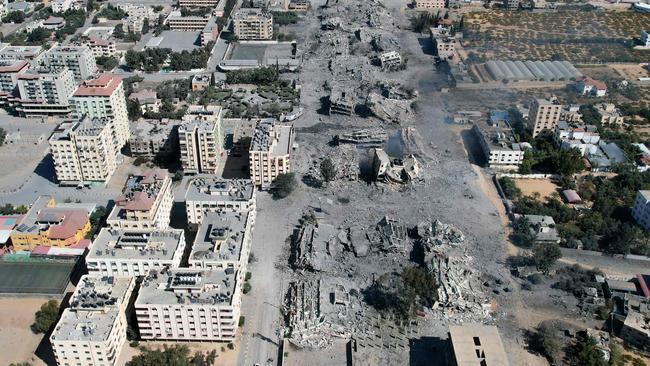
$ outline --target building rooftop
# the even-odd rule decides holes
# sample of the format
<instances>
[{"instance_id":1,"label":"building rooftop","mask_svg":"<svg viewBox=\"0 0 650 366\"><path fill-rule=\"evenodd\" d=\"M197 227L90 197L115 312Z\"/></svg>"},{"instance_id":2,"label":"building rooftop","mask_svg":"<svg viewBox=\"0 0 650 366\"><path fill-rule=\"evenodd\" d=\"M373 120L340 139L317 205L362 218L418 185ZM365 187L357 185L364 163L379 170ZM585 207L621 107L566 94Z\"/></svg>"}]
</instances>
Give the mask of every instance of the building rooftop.
<instances>
[{"instance_id":1,"label":"building rooftop","mask_svg":"<svg viewBox=\"0 0 650 366\"><path fill-rule=\"evenodd\" d=\"M153 140L166 139L181 122L180 120L160 119L162 120L146 120L130 121L129 125L132 137L140 137L149 140Z\"/></svg>"},{"instance_id":2,"label":"building rooftop","mask_svg":"<svg viewBox=\"0 0 650 366\"><path fill-rule=\"evenodd\" d=\"M205 216L195 238L189 260L192 261L239 261L243 245L244 235L246 228L247 220L249 213L241 213L225 212L221 213L213 212L209 212Z\"/></svg>"},{"instance_id":3,"label":"building rooftop","mask_svg":"<svg viewBox=\"0 0 650 366\"><path fill-rule=\"evenodd\" d=\"M606 83L601 81L596 80L590 77L588 77L582 76L584 77L580 77L576 78L576 82L581 83L588 86L594 87L599 90L606 90L607 88Z\"/></svg>"},{"instance_id":4,"label":"building rooftop","mask_svg":"<svg viewBox=\"0 0 650 366\"><path fill-rule=\"evenodd\" d=\"M49 196L40 196L32 205L29 210L24 216L21 222L14 230L19 233L35 235L39 233L47 231L47 237L50 239L66 239L74 236L77 231L82 229L88 221L90 212L87 208L81 205L78 207L70 207L70 204L65 207L61 207L58 205L50 206L53 198Z\"/></svg>"},{"instance_id":5,"label":"building rooftop","mask_svg":"<svg viewBox=\"0 0 650 366\"><path fill-rule=\"evenodd\" d=\"M490 123L486 123L482 121L478 121L474 124L481 132L489 146L490 150L501 150L518 151L522 150L521 144L518 144L513 131L506 119L502 119L503 116L490 114Z\"/></svg>"},{"instance_id":6,"label":"building rooftop","mask_svg":"<svg viewBox=\"0 0 650 366\"><path fill-rule=\"evenodd\" d=\"M0 60L0 73L14 73L24 69L25 68L29 66L29 65L28 61L24 60Z\"/></svg>"},{"instance_id":7,"label":"building rooftop","mask_svg":"<svg viewBox=\"0 0 650 366\"><path fill-rule=\"evenodd\" d=\"M184 233L182 229L156 229L130 230L106 228L102 228L99 234L92 244L88 254L89 259L107 258L128 259L136 261L141 260L168 260L181 259L175 257L178 248L184 238Z\"/></svg>"},{"instance_id":8,"label":"building rooftop","mask_svg":"<svg viewBox=\"0 0 650 366\"><path fill-rule=\"evenodd\" d=\"M0 59L20 59L20 60L33 58L41 53L43 47L39 46L13 46L8 43L0 43Z\"/></svg>"},{"instance_id":9,"label":"building rooftop","mask_svg":"<svg viewBox=\"0 0 650 366\"><path fill-rule=\"evenodd\" d=\"M134 279L129 277L95 276L84 275L81 279L78 286L70 300L70 307L64 311L52 335L50 340L61 341L101 341L106 340L123 308L128 302L133 286Z\"/></svg>"},{"instance_id":10,"label":"building rooftop","mask_svg":"<svg viewBox=\"0 0 650 366\"><path fill-rule=\"evenodd\" d=\"M161 169L152 169L141 175L133 175L126 181L123 193L115 199L115 207L111 212L109 219L116 219L123 218L125 211L149 211L152 207L162 188L165 182L169 177L168 171Z\"/></svg>"},{"instance_id":11,"label":"building rooftop","mask_svg":"<svg viewBox=\"0 0 650 366\"><path fill-rule=\"evenodd\" d=\"M136 92L135 92L130 95L129 96L129 100L138 100L141 104L144 103L154 103L158 100L160 99L157 98L157 94L154 90L148 89L143 89L143 90Z\"/></svg>"},{"instance_id":12,"label":"building rooftop","mask_svg":"<svg viewBox=\"0 0 650 366\"><path fill-rule=\"evenodd\" d=\"M645 314L645 315L639 312L635 311L630 311L627 316L624 322L625 326L632 328L646 335L646 337L650 337L650 315Z\"/></svg>"},{"instance_id":13,"label":"building rooftop","mask_svg":"<svg viewBox=\"0 0 650 366\"><path fill-rule=\"evenodd\" d=\"M232 180L220 178L213 175L206 175L204 176L198 176L190 180L188 186L185 196L186 201L247 201L253 199L255 191L255 187L250 179L234 179Z\"/></svg>"},{"instance_id":14,"label":"building rooftop","mask_svg":"<svg viewBox=\"0 0 650 366\"><path fill-rule=\"evenodd\" d=\"M461 326L453 325L449 327L449 334L453 349L453 355L457 365L462 366L489 365L487 366L508 366L509 362L500 336L497 327L477 324L466 324Z\"/></svg>"},{"instance_id":15,"label":"building rooftop","mask_svg":"<svg viewBox=\"0 0 650 366\"><path fill-rule=\"evenodd\" d=\"M74 93L73 97L94 97L98 96L103 97L110 97L121 84L122 80L120 77L110 74L104 74L97 78L84 81Z\"/></svg>"},{"instance_id":16,"label":"building rooftop","mask_svg":"<svg viewBox=\"0 0 650 366\"><path fill-rule=\"evenodd\" d=\"M288 125L282 125L273 119L261 119L257 126L251 142L250 151L256 151L269 152L271 155L278 156L286 155L290 153L291 147L292 127Z\"/></svg>"},{"instance_id":17,"label":"building rooftop","mask_svg":"<svg viewBox=\"0 0 650 366\"><path fill-rule=\"evenodd\" d=\"M43 54L45 55L68 54L77 54L85 52L91 52L87 46L79 45L81 46L69 45L60 45L51 48Z\"/></svg>"},{"instance_id":18,"label":"building rooftop","mask_svg":"<svg viewBox=\"0 0 650 366\"><path fill-rule=\"evenodd\" d=\"M244 20L250 17L259 17L272 18L272 15L268 12L265 11L261 8L240 8L234 15L233 20Z\"/></svg>"},{"instance_id":19,"label":"building rooftop","mask_svg":"<svg viewBox=\"0 0 650 366\"><path fill-rule=\"evenodd\" d=\"M195 304L222 305L230 305L234 293L236 281L234 269L228 268L224 270L203 270L179 268L172 270L164 270L159 273L154 272L147 276L140 287L136 305L157 304L167 304L171 305L180 304L190 305Z\"/></svg>"}]
</instances>

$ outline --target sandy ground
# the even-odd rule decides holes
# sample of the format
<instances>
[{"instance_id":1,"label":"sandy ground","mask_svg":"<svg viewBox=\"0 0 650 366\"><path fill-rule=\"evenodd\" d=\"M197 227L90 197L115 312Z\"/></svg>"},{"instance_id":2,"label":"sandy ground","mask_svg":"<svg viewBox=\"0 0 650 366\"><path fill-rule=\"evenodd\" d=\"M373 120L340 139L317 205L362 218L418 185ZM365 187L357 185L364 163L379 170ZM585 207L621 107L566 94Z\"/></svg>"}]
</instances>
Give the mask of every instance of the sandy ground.
<instances>
[{"instance_id":1,"label":"sandy ground","mask_svg":"<svg viewBox=\"0 0 650 366\"><path fill-rule=\"evenodd\" d=\"M635 80L640 77L649 77L650 74L643 64L631 64L633 65L625 64L611 64L607 65L614 70L620 75L626 79Z\"/></svg>"},{"instance_id":2,"label":"sandy ground","mask_svg":"<svg viewBox=\"0 0 650 366\"><path fill-rule=\"evenodd\" d=\"M152 349L159 349L165 346L183 345L188 347L191 353L200 352L206 353L216 349L218 355L216 361L212 366L227 366L234 365L237 359L238 349L237 347L238 341L234 342L235 347L232 351L226 347L226 343L207 342L203 343L195 342L140 342L139 346L134 348L129 345L129 342L125 342L119 357L117 361L116 365L124 365L134 357L141 353L139 347L146 347Z\"/></svg>"},{"instance_id":3,"label":"sandy ground","mask_svg":"<svg viewBox=\"0 0 650 366\"><path fill-rule=\"evenodd\" d=\"M34 315L38 310L42 304L50 299L41 297L5 297L0 300L0 337L0 343L4 352L0 352L0 365L8 365L11 363L28 362L35 366L42 365L47 365L44 361L37 357L34 353L43 337L43 334L36 335L31 332L30 327L34 320Z\"/></svg>"},{"instance_id":4,"label":"sandy ground","mask_svg":"<svg viewBox=\"0 0 650 366\"><path fill-rule=\"evenodd\" d=\"M524 196L532 196L535 192L539 193L542 200L546 198L551 196L553 193L557 192L558 186L547 179L514 179L515 183L517 187L521 190Z\"/></svg>"}]
</instances>

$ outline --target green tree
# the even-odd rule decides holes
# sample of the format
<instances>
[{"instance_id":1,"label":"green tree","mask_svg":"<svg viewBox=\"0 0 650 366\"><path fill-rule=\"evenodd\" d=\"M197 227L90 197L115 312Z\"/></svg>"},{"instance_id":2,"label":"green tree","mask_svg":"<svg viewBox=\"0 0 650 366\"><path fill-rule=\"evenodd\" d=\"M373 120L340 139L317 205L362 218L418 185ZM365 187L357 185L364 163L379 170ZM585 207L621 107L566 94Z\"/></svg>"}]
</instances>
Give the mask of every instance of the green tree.
<instances>
[{"instance_id":1,"label":"green tree","mask_svg":"<svg viewBox=\"0 0 650 366\"><path fill-rule=\"evenodd\" d=\"M5 132L7 131L2 128L0 128L0 146L4 145L6 138L7 133Z\"/></svg>"},{"instance_id":2,"label":"green tree","mask_svg":"<svg viewBox=\"0 0 650 366\"><path fill-rule=\"evenodd\" d=\"M524 157L521 164L519 165L518 172L521 174L530 174L532 173L532 169L536 162L534 157L534 153L530 149L526 149L524 152Z\"/></svg>"},{"instance_id":3,"label":"green tree","mask_svg":"<svg viewBox=\"0 0 650 366\"><path fill-rule=\"evenodd\" d=\"M512 200L520 198L522 194L521 190L517 187L513 179L509 177L503 177L498 180L503 191L503 192L507 198Z\"/></svg>"},{"instance_id":4,"label":"green tree","mask_svg":"<svg viewBox=\"0 0 650 366\"><path fill-rule=\"evenodd\" d=\"M31 330L35 333L45 333L53 327L57 321L59 316L59 303L55 300L50 300L41 306L40 310L36 312L35 317L35 321L31 326Z\"/></svg>"},{"instance_id":5,"label":"green tree","mask_svg":"<svg viewBox=\"0 0 650 366\"><path fill-rule=\"evenodd\" d=\"M587 335L580 335L577 340L572 352L571 363L572 365L589 366L607 366L608 364L604 359L600 350L598 349L596 340Z\"/></svg>"},{"instance_id":6,"label":"green tree","mask_svg":"<svg viewBox=\"0 0 650 366\"><path fill-rule=\"evenodd\" d=\"M274 199L281 199L286 197L290 195L296 187L297 183L294 173L290 172L291 173L282 173L277 176L275 181L272 186L271 191L272 195Z\"/></svg>"},{"instance_id":7,"label":"green tree","mask_svg":"<svg viewBox=\"0 0 650 366\"><path fill-rule=\"evenodd\" d=\"M127 101L127 112L130 120L135 120L139 119L142 115L142 112L141 107L138 100L137 99L133 100L129 99Z\"/></svg>"},{"instance_id":8,"label":"green tree","mask_svg":"<svg viewBox=\"0 0 650 366\"><path fill-rule=\"evenodd\" d=\"M20 11L12 11L2 18L2 22L5 23L23 23L25 19L25 15L24 12Z\"/></svg>"},{"instance_id":9,"label":"green tree","mask_svg":"<svg viewBox=\"0 0 650 366\"><path fill-rule=\"evenodd\" d=\"M50 36L51 32L48 30L42 27L38 27L29 33L26 39L27 42L31 44L41 44Z\"/></svg>"},{"instance_id":10,"label":"green tree","mask_svg":"<svg viewBox=\"0 0 650 366\"><path fill-rule=\"evenodd\" d=\"M105 56L98 56L100 57L96 57L96 64L100 66L103 70L108 71L112 70L113 69L118 66L119 62L115 57Z\"/></svg>"},{"instance_id":11,"label":"green tree","mask_svg":"<svg viewBox=\"0 0 650 366\"><path fill-rule=\"evenodd\" d=\"M122 24L117 24L119 25L116 25L113 32L113 36L118 39L123 39L125 35ZM130 49L128 52L127 53L132 51Z\"/></svg>"},{"instance_id":12,"label":"green tree","mask_svg":"<svg viewBox=\"0 0 650 366\"><path fill-rule=\"evenodd\" d=\"M531 335L530 344L531 348L545 356L551 364L558 364L561 358L560 354L562 347L561 343L559 341L558 334L559 330L553 325L543 322L537 328L535 332Z\"/></svg>"},{"instance_id":13,"label":"green tree","mask_svg":"<svg viewBox=\"0 0 650 366\"><path fill-rule=\"evenodd\" d=\"M329 182L335 179L337 171L335 166L331 159L329 157L325 157L327 158L323 159L320 165L320 171L323 181L328 182Z\"/></svg>"},{"instance_id":14,"label":"green tree","mask_svg":"<svg viewBox=\"0 0 650 366\"><path fill-rule=\"evenodd\" d=\"M555 170L559 173L566 176L570 176L584 170L584 164L582 160L582 156L577 149L568 149L556 151L552 158L552 164Z\"/></svg>"},{"instance_id":15,"label":"green tree","mask_svg":"<svg viewBox=\"0 0 650 366\"><path fill-rule=\"evenodd\" d=\"M146 18L143 20L142 33L142 34L146 34L150 31L150 27L148 18Z\"/></svg>"},{"instance_id":16,"label":"green tree","mask_svg":"<svg viewBox=\"0 0 650 366\"><path fill-rule=\"evenodd\" d=\"M559 245L556 243L537 243L533 248L533 252L532 257L537 269L541 271L545 274L548 274L551 268L562 255Z\"/></svg>"},{"instance_id":17,"label":"green tree","mask_svg":"<svg viewBox=\"0 0 650 366\"><path fill-rule=\"evenodd\" d=\"M215 350L205 353L199 351L192 356L188 347L184 345L175 345L170 347L165 344L162 349L154 350L146 348L142 348L142 353L134 357L125 365L129 366L151 366L162 365L185 366L210 366L214 364L217 355Z\"/></svg>"}]
</instances>

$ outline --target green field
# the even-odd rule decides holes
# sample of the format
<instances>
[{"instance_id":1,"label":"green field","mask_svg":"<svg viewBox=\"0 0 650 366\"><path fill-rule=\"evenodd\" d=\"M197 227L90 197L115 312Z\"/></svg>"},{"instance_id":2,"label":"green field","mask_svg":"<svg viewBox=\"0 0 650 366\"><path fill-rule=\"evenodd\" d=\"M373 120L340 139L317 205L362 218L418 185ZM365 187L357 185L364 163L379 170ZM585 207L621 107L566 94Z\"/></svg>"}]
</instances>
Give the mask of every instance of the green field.
<instances>
[{"instance_id":1,"label":"green field","mask_svg":"<svg viewBox=\"0 0 650 366\"><path fill-rule=\"evenodd\" d=\"M63 293L69 281L71 273L74 267L74 262L12 262L0 261L0 293L48 294L59 294Z\"/></svg>"}]
</instances>

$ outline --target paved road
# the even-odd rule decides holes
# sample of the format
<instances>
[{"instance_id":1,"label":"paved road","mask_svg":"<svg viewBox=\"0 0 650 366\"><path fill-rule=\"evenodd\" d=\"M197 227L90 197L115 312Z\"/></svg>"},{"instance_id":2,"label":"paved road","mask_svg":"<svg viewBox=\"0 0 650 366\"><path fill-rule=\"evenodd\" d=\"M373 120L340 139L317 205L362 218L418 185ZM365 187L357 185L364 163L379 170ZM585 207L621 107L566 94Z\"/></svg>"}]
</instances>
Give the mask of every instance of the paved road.
<instances>
[{"instance_id":1,"label":"paved road","mask_svg":"<svg viewBox=\"0 0 650 366\"><path fill-rule=\"evenodd\" d=\"M626 276L630 277L640 273L647 273L650 266L650 262L620 258L603 255L593 255L588 252L574 249L565 248L561 248L563 257L562 256L561 262L572 264L577 263L589 267L597 267L607 274L618 276Z\"/></svg>"}]
</instances>

